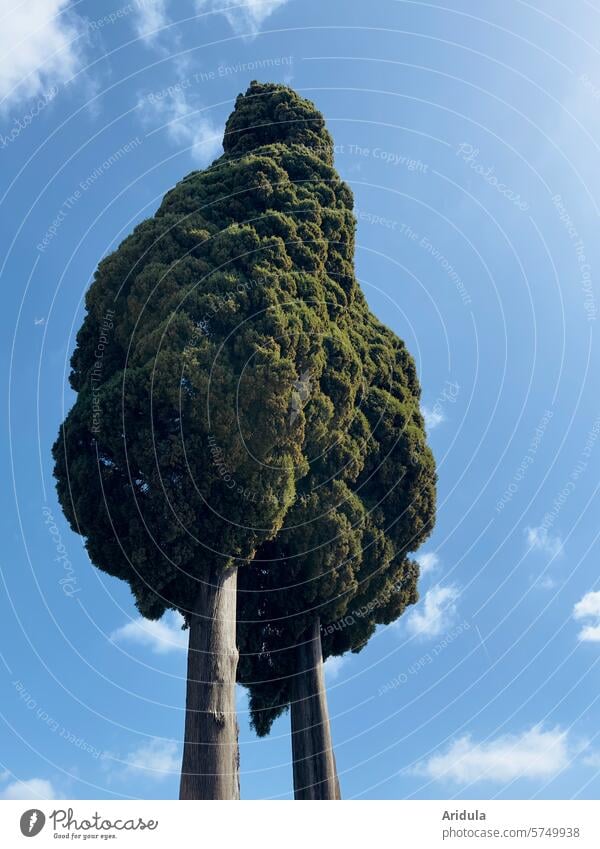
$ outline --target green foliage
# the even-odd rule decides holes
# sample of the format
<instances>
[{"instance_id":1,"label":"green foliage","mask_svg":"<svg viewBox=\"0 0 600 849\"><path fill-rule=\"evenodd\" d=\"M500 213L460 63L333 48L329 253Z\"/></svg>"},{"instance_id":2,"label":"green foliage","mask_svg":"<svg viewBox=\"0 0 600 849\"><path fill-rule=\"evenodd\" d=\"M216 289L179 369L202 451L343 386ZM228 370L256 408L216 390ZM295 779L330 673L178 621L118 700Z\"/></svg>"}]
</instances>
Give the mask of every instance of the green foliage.
<instances>
[{"instance_id":1,"label":"green foliage","mask_svg":"<svg viewBox=\"0 0 600 849\"><path fill-rule=\"evenodd\" d=\"M71 383L78 396L54 447L58 495L72 528L83 535L93 564L129 582L141 613L152 618L173 607L187 616L200 581L214 568L241 565L238 601L239 680L250 687L254 726L263 734L289 701L286 676L293 667L293 647L315 615L321 619L324 655L360 650L378 623L393 621L416 597L417 567L408 557L431 531L435 507L435 468L419 408L419 387L413 362L403 343L371 314L355 277L353 195L334 170L332 140L316 107L284 86L252 83L227 122L223 155L203 172L193 172L166 195L159 209L100 264L86 299L86 314L72 359ZM108 309L114 311L110 332L103 330ZM104 332L108 338L98 358L98 340Z\"/></svg>"},{"instance_id":2,"label":"green foliage","mask_svg":"<svg viewBox=\"0 0 600 849\"><path fill-rule=\"evenodd\" d=\"M435 513L435 464L426 443L414 367L402 343L365 311L359 309L347 331L355 340L354 350L360 352L362 389L342 443L333 441L310 464L310 471L296 486L300 496L290 508L278 534L259 548L252 564L239 575L238 608L239 679L249 686L252 723L259 735L267 734L274 719L286 709L290 699L290 678L296 670L296 645L303 640L310 620L320 618L323 657L361 651L378 624L386 624L398 618L407 606L417 601L418 565L408 557L430 533ZM304 409L309 434L312 398Z\"/></svg>"}]
</instances>

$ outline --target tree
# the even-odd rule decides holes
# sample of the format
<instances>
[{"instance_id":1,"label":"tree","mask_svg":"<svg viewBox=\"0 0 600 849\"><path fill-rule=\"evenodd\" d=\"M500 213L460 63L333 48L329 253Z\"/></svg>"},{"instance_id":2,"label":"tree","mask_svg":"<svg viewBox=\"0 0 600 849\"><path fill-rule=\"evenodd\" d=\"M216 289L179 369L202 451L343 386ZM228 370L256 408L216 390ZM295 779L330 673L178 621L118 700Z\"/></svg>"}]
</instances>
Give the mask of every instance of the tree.
<instances>
[{"instance_id":1,"label":"tree","mask_svg":"<svg viewBox=\"0 0 600 849\"><path fill-rule=\"evenodd\" d=\"M238 645L241 655L238 677L249 688L252 723L260 736L267 734L274 720L290 706L295 795L297 799L340 798L324 690L323 659L347 651L360 652L378 625L396 620L407 606L417 601L418 566L409 556L431 532L435 501L435 473L432 455L426 446L422 420L418 408L418 386L407 374L405 352L389 331L383 331L393 365L387 371L379 359L360 405L361 427L356 434L360 470L344 482L330 469L312 467L301 484L308 494L294 503L276 536L259 547L252 564L243 574L238 593ZM369 373L368 349L362 361Z\"/></svg>"},{"instance_id":2,"label":"tree","mask_svg":"<svg viewBox=\"0 0 600 849\"><path fill-rule=\"evenodd\" d=\"M277 534L262 543L241 578L238 594L239 681L249 687L252 724L260 736L268 733L275 718L291 706L295 798L340 798L324 687L323 658L362 649L378 624L389 624L417 599L418 566L410 557L432 530L435 513L435 462L428 447L419 405L420 389L414 364L402 341L371 314L353 273L355 219L350 191L341 183L332 163L330 147L324 134L317 145L295 148L293 166L284 153L285 168L303 190L290 219L302 221L309 197L319 232L304 247L313 257L310 298L315 310L325 303L332 323L318 350L298 364L302 378L293 401L292 416L303 421L303 451L309 469L296 483L296 495ZM259 104L249 101L246 106L256 111ZM261 111L271 101L259 101ZM260 125L263 110L253 120ZM279 120L275 110L270 120Z\"/></svg>"},{"instance_id":3,"label":"tree","mask_svg":"<svg viewBox=\"0 0 600 849\"><path fill-rule=\"evenodd\" d=\"M415 370L402 344L372 318L354 278L352 194L333 169L333 144L317 108L286 87L253 82L227 121L223 155L204 171L194 171L166 195L158 210L100 264L86 298L86 313L72 358L71 385L77 395L53 449L59 499L73 530L83 536L93 565L129 583L141 614L158 619L167 608L180 611L190 632L181 798L237 798L239 794L235 683L237 671L236 604L238 574L262 595L262 580L281 584L280 558L268 569L269 546L294 545L292 522L315 514L313 534L325 533L320 507L331 508L331 527L342 531L340 540L323 547L319 560L309 559L327 585L323 565L335 559L338 584L362 587L352 557L359 558L365 530L353 527L354 519L365 519L380 547L388 540L359 494L358 481L367 468L361 453L367 442L375 451L362 401L370 399L372 414L399 419L408 411L416 461L409 474L418 478L426 452L415 394ZM386 411L387 395L377 395L372 371L397 371L408 400ZM427 509L412 508L416 538L425 533ZM239 629L243 644L264 636L260 625ZM306 594L300 593L298 623L307 625ZM387 485L373 459L373 479ZM280 595L293 602L283 583Z\"/></svg>"}]
</instances>

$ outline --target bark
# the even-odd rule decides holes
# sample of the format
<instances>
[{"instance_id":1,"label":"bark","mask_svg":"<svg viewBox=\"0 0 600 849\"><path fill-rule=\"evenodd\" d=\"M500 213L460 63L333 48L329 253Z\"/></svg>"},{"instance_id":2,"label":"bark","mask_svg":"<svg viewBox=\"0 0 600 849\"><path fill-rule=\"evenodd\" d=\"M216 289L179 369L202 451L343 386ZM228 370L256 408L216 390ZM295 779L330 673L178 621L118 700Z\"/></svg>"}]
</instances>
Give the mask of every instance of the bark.
<instances>
[{"instance_id":1,"label":"bark","mask_svg":"<svg viewBox=\"0 0 600 849\"><path fill-rule=\"evenodd\" d=\"M236 604L237 570L216 569L201 586L192 612L189 640L185 732L180 790L180 799L205 799L218 800L239 799L239 766L238 727L236 715L235 688L238 653L236 642Z\"/></svg>"},{"instance_id":2,"label":"bark","mask_svg":"<svg viewBox=\"0 0 600 849\"><path fill-rule=\"evenodd\" d=\"M325 687L320 632L320 623L317 618L296 650L297 670L291 682L291 713L294 795L297 800L313 799L330 800L341 798L339 783L332 743Z\"/></svg>"}]
</instances>

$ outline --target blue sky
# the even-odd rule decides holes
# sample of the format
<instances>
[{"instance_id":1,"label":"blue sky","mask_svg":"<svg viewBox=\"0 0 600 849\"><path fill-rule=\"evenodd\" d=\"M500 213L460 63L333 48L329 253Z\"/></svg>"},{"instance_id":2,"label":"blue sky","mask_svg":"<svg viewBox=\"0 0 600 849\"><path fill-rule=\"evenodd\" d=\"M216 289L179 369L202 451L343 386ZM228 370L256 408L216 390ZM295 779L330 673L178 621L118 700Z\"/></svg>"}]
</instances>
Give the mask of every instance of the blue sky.
<instances>
[{"instance_id":1,"label":"blue sky","mask_svg":"<svg viewBox=\"0 0 600 849\"><path fill-rule=\"evenodd\" d=\"M219 156L223 125L237 95L254 78L288 83L318 104L336 140L336 167L353 188L359 220L356 271L374 312L405 340L417 361L429 434L439 467L439 509L435 533L422 550L421 602L397 624L378 631L362 654L328 662L329 705L342 787L346 798L597 798L600 791L600 620L598 486L600 468L597 331L600 185L600 11L584 0L519 0L447 3L262 0L236 6L212 0L9 1L0 15L0 152L3 405L0 632L0 798L171 798L177 796L184 700L185 640L173 615L152 626L138 622L128 587L94 569L61 515L53 487L49 449L73 397L66 380L83 297L96 266L185 174ZM249 731L244 694L240 692L242 795L246 798L291 797L289 717L278 720L269 738L260 741Z\"/></svg>"}]
</instances>

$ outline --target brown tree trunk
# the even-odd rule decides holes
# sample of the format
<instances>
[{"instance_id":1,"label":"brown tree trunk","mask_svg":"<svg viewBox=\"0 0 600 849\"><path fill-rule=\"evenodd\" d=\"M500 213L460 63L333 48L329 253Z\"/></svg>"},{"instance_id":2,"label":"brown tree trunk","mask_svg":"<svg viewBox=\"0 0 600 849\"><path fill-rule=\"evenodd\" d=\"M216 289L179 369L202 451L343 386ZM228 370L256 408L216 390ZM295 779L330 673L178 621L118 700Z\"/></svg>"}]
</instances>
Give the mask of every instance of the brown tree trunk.
<instances>
[{"instance_id":1,"label":"brown tree trunk","mask_svg":"<svg viewBox=\"0 0 600 849\"><path fill-rule=\"evenodd\" d=\"M195 799L220 800L239 799L239 768L238 727L236 715L235 688L238 653L236 642L236 604L237 570L215 569L200 588L192 614L189 640L185 731L180 792L180 799Z\"/></svg>"},{"instance_id":2,"label":"brown tree trunk","mask_svg":"<svg viewBox=\"0 0 600 849\"><path fill-rule=\"evenodd\" d=\"M332 743L325 688L319 619L317 619L306 633L303 642L296 648L297 668L291 683L291 719L294 789L294 795L297 800L313 799L328 800L340 799L341 795Z\"/></svg>"}]
</instances>

